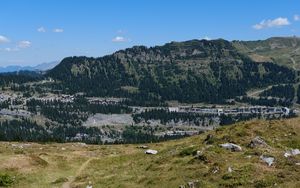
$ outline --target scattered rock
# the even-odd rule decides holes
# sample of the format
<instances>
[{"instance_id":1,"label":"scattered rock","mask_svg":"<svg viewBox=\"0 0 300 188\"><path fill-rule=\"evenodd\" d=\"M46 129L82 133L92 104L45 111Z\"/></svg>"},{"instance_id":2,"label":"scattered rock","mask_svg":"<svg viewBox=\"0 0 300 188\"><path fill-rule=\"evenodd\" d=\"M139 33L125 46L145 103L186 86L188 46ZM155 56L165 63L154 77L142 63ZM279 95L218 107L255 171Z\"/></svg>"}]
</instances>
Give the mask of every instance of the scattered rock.
<instances>
[{"instance_id":1,"label":"scattered rock","mask_svg":"<svg viewBox=\"0 0 300 188\"><path fill-rule=\"evenodd\" d=\"M144 145L140 145L142 146L138 146L137 148L144 149L148 149L148 146Z\"/></svg>"},{"instance_id":2,"label":"scattered rock","mask_svg":"<svg viewBox=\"0 0 300 188\"><path fill-rule=\"evenodd\" d=\"M257 136L256 137L252 139L249 145L249 147L254 148L260 146L269 146L267 144L261 137Z\"/></svg>"},{"instance_id":3,"label":"scattered rock","mask_svg":"<svg viewBox=\"0 0 300 188\"><path fill-rule=\"evenodd\" d=\"M195 186L194 182L188 182L188 184L189 188L195 188Z\"/></svg>"},{"instance_id":4,"label":"scattered rock","mask_svg":"<svg viewBox=\"0 0 300 188\"><path fill-rule=\"evenodd\" d=\"M158 153L158 151L156 150L149 149L145 151L145 154L153 154L154 155Z\"/></svg>"},{"instance_id":5,"label":"scattered rock","mask_svg":"<svg viewBox=\"0 0 300 188\"><path fill-rule=\"evenodd\" d=\"M287 157L285 158L292 156L299 155L300 154L300 150L298 149L292 149L284 153L284 157Z\"/></svg>"},{"instance_id":6,"label":"scattered rock","mask_svg":"<svg viewBox=\"0 0 300 188\"><path fill-rule=\"evenodd\" d=\"M274 157L269 157L261 155L260 158L261 160L268 164L268 166L270 166L274 163L275 159Z\"/></svg>"},{"instance_id":7,"label":"scattered rock","mask_svg":"<svg viewBox=\"0 0 300 188\"><path fill-rule=\"evenodd\" d=\"M92 182L90 180L88 184L86 187L87 188L94 188L92 186Z\"/></svg>"},{"instance_id":8,"label":"scattered rock","mask_svg":"<svg viewBox=\"0 0 300 188\"><path fill-rule=\"evenodd\" d=\"M233 171L231 167L228 167L228 172L231 173Z\"/></svg>"},{"instance_id":9,"label":"scattered rock","mask_svg":"<svg viewBox=\"0 0 300 188\"><path fill-rule=\"evenodd\" d=\"M199 187L199 181L197 180L193 181L190 181L186 183L188 184L182 185L180 185L179 188L194 188Z\"/></svg>"},{"instance_id":10,"label":"scattered rock","mask_svg":"<svg viewBox=\"0 0 300 188\"><path fill-rule=\"evenodd\" d=\"M67 149L63 147L60 149L63 150L63 151Z\"/></svg>"},{"instance_id":11,"label":"scattered rock","mask_svg":"<svg viewBox=\"0 0 300 188\"><path fill-rule=\"evenodd\" d=\"M300 163L294 163L298 166L300 166Z\"/></svg>"},{"instance_id":12,"label":"scattered rock","mask_svg":"<svg viewBox=\"0 0 300 188\"><path fill-rule=\"evenodd\" d=\"M218 166L215 166L213 167L211 172L214 174L218 173L220 169L219 168Z\"/></svg>"},{"instance_id":13,"label":"scattered rock","mask_svg":"<svg viewBox=\"0 0 300 188\"><path fill-rule=\"evenodd\" d=\"M228 149L232 151L242 151L242 150L241 146L231 143L227 143L223 144L220 144L220 146L226 149Z\"/></svg>"}]
</instances>

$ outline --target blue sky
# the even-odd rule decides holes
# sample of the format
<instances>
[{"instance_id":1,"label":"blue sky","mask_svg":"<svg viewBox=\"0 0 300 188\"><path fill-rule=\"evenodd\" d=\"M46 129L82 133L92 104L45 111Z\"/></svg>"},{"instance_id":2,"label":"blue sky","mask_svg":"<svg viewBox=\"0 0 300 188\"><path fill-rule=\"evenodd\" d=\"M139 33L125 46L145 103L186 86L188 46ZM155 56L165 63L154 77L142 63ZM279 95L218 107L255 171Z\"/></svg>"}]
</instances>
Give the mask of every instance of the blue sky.
<instances>
[{"instance_id":1,"label":"blue sky","mask_svg":"<svg viewBox=\"0 0 300 188\"><path fill-rule=\"evenodd\" d=\"M274 36L300 36L300 0L200 0L71 0L0 0L0 66L15 65L34 65L61 59L68 56L83 55L97 57L112 53L117 50L136 45L144 45L149 46L160 45L172 41L180 41L207 38L211 39L222 38L229 40L251 40L264 39Z\"/></svg>"}]
</instances>

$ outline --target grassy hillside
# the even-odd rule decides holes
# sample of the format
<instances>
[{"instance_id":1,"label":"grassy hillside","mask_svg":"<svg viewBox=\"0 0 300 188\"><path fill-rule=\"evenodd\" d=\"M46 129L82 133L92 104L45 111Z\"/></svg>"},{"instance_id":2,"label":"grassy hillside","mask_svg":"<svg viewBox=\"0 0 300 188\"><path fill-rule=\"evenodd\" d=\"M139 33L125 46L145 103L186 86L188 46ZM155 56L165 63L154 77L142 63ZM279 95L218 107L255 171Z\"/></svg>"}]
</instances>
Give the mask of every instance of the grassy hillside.
<instances>
[{"instance_id":1,"label":"grassy hillside","mask_svg":"<svg viewBox=\"0 0 300 188\"><path fill-rule=\"evenodd\" d=\"M271 187L275 186L282 187L300 187L300 155L287 158L283 156L285 151L292 148L300 148L300 117L295 119L266 121L257 121L243 122L230 126L219 128L201 135L178 140L159 143L149 144L149 148L157 150L158 155L144 155L144 149L137 148L137 145L84 145L76 143L60 144L14 143L0 142L0 183L5 182L15 188L39 187L85 187L91 180L93 187L178 187L182 185L193 184L197 187ZM238 152L229 151L218 145L228 142L236 143L242 147L242 151ZM259 135L269 146L259 146L252 148L248 146L252 139ZM275 157L275 163L270 167L260 159L261 155ZM233 172L228 172L229 166Z\"/></svg>"},{"instance_id":2,"label":"grassy hillside","mask_svg":"<svg viewBox=\"0 0 300 188\"><path fill-rule=\"evenodd\" d=\"M272 62L292 68L298 70L300 69L300 38L296 37L274 37L266 40L250 41L234 41L233 44L240 52L249 55L254 61L263 62L267 61Z\"/></svg>"}]
</instances>

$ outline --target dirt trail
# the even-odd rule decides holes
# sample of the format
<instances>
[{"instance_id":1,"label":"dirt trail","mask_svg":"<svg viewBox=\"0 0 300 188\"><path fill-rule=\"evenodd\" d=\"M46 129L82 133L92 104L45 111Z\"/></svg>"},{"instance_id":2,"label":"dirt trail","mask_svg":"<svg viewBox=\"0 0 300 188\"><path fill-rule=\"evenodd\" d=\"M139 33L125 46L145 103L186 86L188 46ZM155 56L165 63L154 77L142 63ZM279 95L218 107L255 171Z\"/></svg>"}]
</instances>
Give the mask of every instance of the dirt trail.
<instances>
[{"instance_id":1,"label":"dirt trail","mask_svg":"<svg viewBox=\"0 0 300 188\"><path fill-rule=\"evenodd\" d=\"M71 188L71 185L77 176L79 176L82 172L92 160L96 159L94 158L90 158L82 164L76 172L75 176L73 176L69 177L67 182L65 182L62 186L62 188Z\"/></svg>"},{"instance_id":2,"label":"dirt trail","mask_svg":"<svg viewBox=\"0 0 300 188\"><path fill-rule=\"evenodd\" d=\"M258 96L259 94L267 90L272 88L273 86L277 86L275 85L272 85L268 86L268 87L257 90L247 92L247 96L252 97Z\"/></svg>"},{"instance_id":3,"label":"dirt trail","mask_svg":"<svg viewBox=\"0 0 300 188\"><path fill-rule=\"evenodd\" d=\"M293 65L293 69L296 70L296 62L291 56L290 60L292 61Z\"/></svg>"}]
</instances>

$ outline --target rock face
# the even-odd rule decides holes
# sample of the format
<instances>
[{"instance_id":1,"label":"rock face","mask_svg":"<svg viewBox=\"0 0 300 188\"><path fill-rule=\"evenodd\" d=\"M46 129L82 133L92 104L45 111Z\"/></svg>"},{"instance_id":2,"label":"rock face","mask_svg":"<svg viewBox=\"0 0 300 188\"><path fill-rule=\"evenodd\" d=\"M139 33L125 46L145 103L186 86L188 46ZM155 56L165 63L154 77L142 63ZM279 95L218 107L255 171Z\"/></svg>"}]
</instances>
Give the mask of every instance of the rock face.
<instances>
[{"instance_id":1,"label":"rock face","mask_svg":"<svg viewBox=\"0 0 300 188\"><path fill-rule=\"evenodd\" d=\"M220 144L220 146L226 149L237 152L242 151L242 150L241 146L231 143L226 143L224 144Z\"/></svg>"},{"instance_id":2,"label":"rock face","mask_svg":"<svg viewBox=\"0 0 300 188\"><path fill-rule=\"evenodd\" d=\"M269 146L267 144L261 137L257 136L254 138L253 138L249 144L249 147L252 148L258 147L261 146Z\"/></svg>"}]
</instances>

